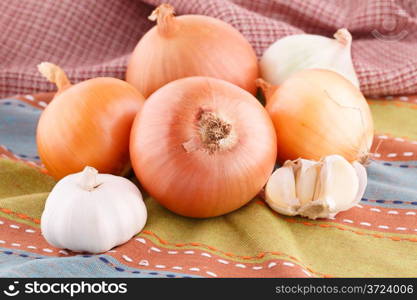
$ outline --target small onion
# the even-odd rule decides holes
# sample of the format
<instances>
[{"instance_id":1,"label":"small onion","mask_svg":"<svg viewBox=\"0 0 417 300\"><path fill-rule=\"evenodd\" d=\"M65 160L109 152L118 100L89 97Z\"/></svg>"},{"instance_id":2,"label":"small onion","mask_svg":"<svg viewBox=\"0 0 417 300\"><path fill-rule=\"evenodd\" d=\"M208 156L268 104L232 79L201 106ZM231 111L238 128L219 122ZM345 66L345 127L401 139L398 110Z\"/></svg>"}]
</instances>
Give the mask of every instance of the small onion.
<instances>
[{"instance_id":1,"label":"small onion","mask_svg":"<svg viewBox=\"0 0 417 300\"><path fill-rule=\"evenodd\" d=\"M367 160L373 138L373 123L371 114L368 104L358 88L345 78L333 71L318 69L311 69L298 72L291 76L278 87L270 85L264 81L258 80L258 84L263 88L267 102L266 108L273 121L277 135L278 161L283 162L300 158L318 160L328 155L339 154L351 162L357 160L362 161Z\"/></svg>"},{"instance_id":2,"label":"small onion","mask_svg":"<svg viewBox=\"0 0 417 300\"><path fill-rule=\"evenodd\" d=\"M129 84L121 80L113 78L96 78L72 85L61 68L49 63L41 63L39 67L40 72L52 82L57 84L58 92L42 114L37 127L37 145L41 160L51 175L57 179L63 178L64 176L82 171L86 165L94 167L102 173L108 173L119 175L129 169L129 139L131 126L136 115L144 103L144 97Z\"/></svg>"},{"instance_id":3,"label":"small onion","mask_svg":"<svg viewBox=\"0 0 417 300\"><path fill-rule=\"evenodd\" d=\"M206 77L189 77L171 82L152 94L147 100L142 110L136 118L132 128L130 150L132 165L136 175L148 193L167 208L181 215L201 218L221 215L232 211L242 206L252 199L264 186L273 169L276 158L276 138L273 125L266 111L253 95L234 85L222 80Z\"/></svg>"},{"instance_id":4,"label":"small onion","mask_svg":"<svg viewBox=\"0 0 417 300\"><path fill-rule=\"evenodd\" d=\"M158 24L145 34L135 48L127 67L126 80L133 85L146 97L165 84L177 79L192 76L209 76L229 81L254 94L256 90L255 81L259 73L257 57L252 47L242 34L230 25L220 20L211 17L199 15L187 15L174 17L174 8L168 4L162 4L152 14L149 18Z\"/></svg>"}]
</instances>

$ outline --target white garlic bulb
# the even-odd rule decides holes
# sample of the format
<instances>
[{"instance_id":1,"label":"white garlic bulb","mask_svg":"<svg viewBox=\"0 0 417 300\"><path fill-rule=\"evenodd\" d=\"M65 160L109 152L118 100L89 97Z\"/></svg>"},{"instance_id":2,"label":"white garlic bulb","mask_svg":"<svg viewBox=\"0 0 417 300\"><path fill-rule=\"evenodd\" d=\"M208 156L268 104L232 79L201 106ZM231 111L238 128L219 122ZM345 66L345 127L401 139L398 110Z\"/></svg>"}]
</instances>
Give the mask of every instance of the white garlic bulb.
<instances>
[{"instance_id":1,"label":"white garlic bulb","mask_svg":"<svg viewBox=\"0 0 417 300\"><path fill-rule=\"evenodd\" d=\"M286 161L282 167L274 171L267 183L265 189L266 201L270 207L279 213L292 216L299 215L307 217L312 219L334 217L338 212L348 210L360 201L364 193L367 182L367 174L364 166L357 162L350 164L346 159L339 155L331 155L326 157L319 161L315 161L300 159L293 161Z\"/></svg>"},{"instance_id":2,"label":"white garlic bulb","mask_svg":"<svg viewBox=\"0 0 417 300\"><path fill-rule=\"evenodd\" d=\"M139 189L131 182L125 178L108 174L98 174L97 170L91 167L86 167L84 171L66 176L57 183L47 198L41 220L41 231L46 240L52 245L59 248L65 248L77 252L101 253L126 242L143 229L147 219L147 211Z\"/></svg>"},{"instance_id":3,"label":"white garlic bulb","mask_svg":"<svg viewBox=\"0 0 417 300\"><path fill-rule=\"evenodd\" d=\"M260 66L262 78L270 83L274 85L279 85L291 75L299 71L306 69L326 69L331 70L340 74L352 82L355 86L359 88L359 82L353 66L351 55L351 49L352 37L347 29L343 28L337 31L334 35L334 39L318 35L308 34L303 34L291 35L278 40L267 49L260 60Z\"/></svg>"}]
</instances>

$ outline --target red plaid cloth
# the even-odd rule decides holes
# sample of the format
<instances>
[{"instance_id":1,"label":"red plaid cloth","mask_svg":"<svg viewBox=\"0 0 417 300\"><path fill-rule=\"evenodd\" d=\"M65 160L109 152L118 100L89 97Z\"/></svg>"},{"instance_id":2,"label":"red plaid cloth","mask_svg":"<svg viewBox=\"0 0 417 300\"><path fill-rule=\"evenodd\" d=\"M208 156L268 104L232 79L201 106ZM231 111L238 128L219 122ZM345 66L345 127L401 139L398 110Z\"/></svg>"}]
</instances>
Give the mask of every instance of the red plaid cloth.
<instances>
[{"instance_id":1,"label":"red plaid cloth","mask_svg":"<svg viewBox=\"0 0 417 300\"><path fill-rule=\"evenodd\" d=\"M234 26L251 42L259 57L271 43L286 35L304 32L331 36L338 28L347 27L354 36L353 49L354 64L360 80L362 91L368 95L417 93L417 0L336 0L332 1L314 0L230 0L172 0L168 1L148 0L85 0L81 1L65 0L12 0L0 2L0 98L9 95L54 90L37 72L36 65L42 61L50 61L60 65L67 71L71 79L75 82L98 76L111 76L123 78L129 54L143 34L154 24L146 18L155 6L163 2L170 2L176 9L177 14L200 14L212 16L223 20Z\"/></svg>"}]
</instances>

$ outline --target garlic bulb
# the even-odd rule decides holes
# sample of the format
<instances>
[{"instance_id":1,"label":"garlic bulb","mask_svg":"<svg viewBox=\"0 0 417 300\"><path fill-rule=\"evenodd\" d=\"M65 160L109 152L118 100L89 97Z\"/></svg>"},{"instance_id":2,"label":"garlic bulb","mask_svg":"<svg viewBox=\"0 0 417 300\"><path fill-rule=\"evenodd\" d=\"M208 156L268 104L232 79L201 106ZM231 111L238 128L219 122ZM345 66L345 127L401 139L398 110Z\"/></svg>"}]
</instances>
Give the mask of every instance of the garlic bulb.
<instances>
[{"instance_id":1,"label":"garlic bulb","mask_svg":"<svg viewBox=\"0 0 417 300\"><path fill-rule=\"evenodd\" d=\"M357 162L351 164L341 156L337 155L325 156L321 161L316 161L301 159L293 161L287 160L282 167L274 171L267 183L265 190L266 201L271 208L280 213L291 216L298 215L304 216L312 219L333 217L340 211L348 210L360 201L364 193L367 182L367 176L366 171L363 165Z\"/></svg>"},{"instance_id":2,"label":"garlic bulb","mask_svg":"<svg viewBox=\"0 0 417 300\"><path fill-rule=\"evenodd\" d=\"M334 39L318 35L306 34L301 34L288 36L281 39L272 44L265 52L260 61L260 65L262 78L274 85L279 85L291 75L304 69L326 69L334 71L342 75L352 82L355 86L359 88L359 82L353 66L351 55L351 49L352 37L348 30L344 28L338 30L334 35Z\"/></svg>"},{"instance_id":3,"label":"garlic bulb","mask_svg":"<svg viewBox=\"0 0 417 300\"><path fill-rule=\"evenodd\" d=\"M59 248L64 248L79 252L101 253L126 242L143 228L146 222L147 216L146 208L139 190L132 182L125 178L108 174L98 174L97 170L91 167L86 167L82 172L69 175L59 181L48 196L41 219L41 231L46 240L52 245Z\"/></svg>"}]
</instances>

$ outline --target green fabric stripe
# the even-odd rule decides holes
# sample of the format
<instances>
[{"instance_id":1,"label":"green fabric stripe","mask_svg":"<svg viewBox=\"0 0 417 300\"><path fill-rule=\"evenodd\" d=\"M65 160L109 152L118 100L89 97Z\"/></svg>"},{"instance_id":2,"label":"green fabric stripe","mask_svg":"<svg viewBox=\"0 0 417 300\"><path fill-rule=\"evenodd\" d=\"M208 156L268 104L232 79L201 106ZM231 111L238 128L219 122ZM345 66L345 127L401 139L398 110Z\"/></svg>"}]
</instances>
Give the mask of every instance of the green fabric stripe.
<instances>
[{"instance_id":1,"label":"green fabric stripe","mask_svg":"<svg viewBox=\"0 0 417 300\"><path fill-rule=\"evenodd\" d=\"M15 162L9 159L0 158L0 198L11 197L36 193L49 192L55 184L53 178L40 172L33 167L30 167L20 162Z\"/></svg>"},{"instance_id":2,"label":"green fabric stripe","mask_svg":"<svg viewBox=\"0 0 417 300\"><path fill-rule=\"evenodd\" d=\"M407 137L413 139L417 139L417 110L415 105L401 102L399 101L395 101L383 102L389 104L385 105L380 105L381 101L368 101L372 112L375 128L375 132L380 133L386 133L400 137ZM395 103L400 103L401 106L396 106Z\"/></svg>"}]
</instances>

